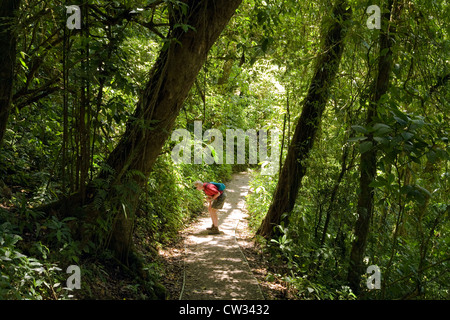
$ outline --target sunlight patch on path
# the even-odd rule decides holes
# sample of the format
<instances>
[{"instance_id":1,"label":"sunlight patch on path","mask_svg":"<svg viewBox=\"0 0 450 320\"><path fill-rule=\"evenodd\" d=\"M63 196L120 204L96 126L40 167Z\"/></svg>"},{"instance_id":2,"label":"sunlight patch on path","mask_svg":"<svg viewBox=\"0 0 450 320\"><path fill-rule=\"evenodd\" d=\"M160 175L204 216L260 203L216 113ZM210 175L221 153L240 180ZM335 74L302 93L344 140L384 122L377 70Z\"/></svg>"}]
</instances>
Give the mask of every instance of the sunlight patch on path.
<instances>
[{"instance_id":1,"label":"sunlight patch on path","mask_svg":"<svg viewBox=\"0 0 450 320\"><path fill-rule=\"evenodd\" d=\"M240 220L244 218L245 197L249 190L249 177L247 173L234 174L232 181L227 183L227 198L223 208L219 212L219 227L221 234L217 235L208 235L205 229L211 225L211 218L207 214L199 220L185 240L186 256L185 261L186 265L185 286L181 299L186 300L207 300L224 299L255 300L264 299L257 281L254 277L235 239L235 230Z\"/></svg>"}]
</instances>

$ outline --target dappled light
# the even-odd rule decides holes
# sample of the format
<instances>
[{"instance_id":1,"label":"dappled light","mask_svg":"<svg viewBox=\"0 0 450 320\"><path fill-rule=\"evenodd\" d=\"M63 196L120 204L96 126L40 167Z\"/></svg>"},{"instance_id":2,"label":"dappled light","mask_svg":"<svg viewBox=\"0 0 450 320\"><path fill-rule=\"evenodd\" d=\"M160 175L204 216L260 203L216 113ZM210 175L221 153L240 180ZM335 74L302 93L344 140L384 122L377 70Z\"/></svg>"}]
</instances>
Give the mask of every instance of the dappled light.
<instances>
[{"instance_id":1,"label":"dappled light","mask_svg":"<svg viewBox=\"0 0 450 320\"><path fill-rule=\"evenodd\" d=\"M235 175L233 180L227 184L227 199L219 214L219 235L209 235L205 230L211 223L209 216L200 219L186 237L185 242L186 280L183 293L180 298L184 300L213 299L227 299L252 300L263 299L257 280L254 278L236 239L236 225L247 215L244 210L245 198L249 188L248 184L249 174L245 172Z\"/></svg>"},{"instance_id":2,"label":"dappled light","mask_svg":"<svg viewBox=\"0 0 450 320\"><path fill-rule=\"evenodd\" d=\"M450 143L449 0L388 0L366 1L344 0L132 0L122 1L0 0L0 300L130 300L167 301L163 316L192 315L213 318L233 312L250 312L263 318L263 303L302 300L450 300ZM160 313L144 304L152 316Z\"/></svg>"}]
</instances>

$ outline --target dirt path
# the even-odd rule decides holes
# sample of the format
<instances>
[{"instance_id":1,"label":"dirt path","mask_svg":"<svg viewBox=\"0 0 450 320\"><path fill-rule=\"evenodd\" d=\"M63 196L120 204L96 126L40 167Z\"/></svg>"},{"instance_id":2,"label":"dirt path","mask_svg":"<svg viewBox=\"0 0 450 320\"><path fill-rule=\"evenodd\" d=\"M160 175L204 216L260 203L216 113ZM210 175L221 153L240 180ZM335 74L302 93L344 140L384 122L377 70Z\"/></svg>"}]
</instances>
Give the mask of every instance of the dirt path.
<instances>
[{"instance_id":1,"label":"dirt path","mask_svg":"<svg viewBox=\"0 0 450 320\"><path fill-rule=\"evenodd\" d=\"M245 197L249 190L249 173L243 172L234 175L232 180L226 184L227 199L222 209L218 212L219 218L219 228L222 234L216 235L208 235L205 229L211 225L211 220L208 213L204 214L201 218L188 229L184 243L185 248L184 261L185 265L184 284L180 296L181 300L204 300L227 299L252 300L264 299L260 286L251 271L247 261L237 242L239 225L247 215L245 208Z\"/></svg>"}]
</instances>

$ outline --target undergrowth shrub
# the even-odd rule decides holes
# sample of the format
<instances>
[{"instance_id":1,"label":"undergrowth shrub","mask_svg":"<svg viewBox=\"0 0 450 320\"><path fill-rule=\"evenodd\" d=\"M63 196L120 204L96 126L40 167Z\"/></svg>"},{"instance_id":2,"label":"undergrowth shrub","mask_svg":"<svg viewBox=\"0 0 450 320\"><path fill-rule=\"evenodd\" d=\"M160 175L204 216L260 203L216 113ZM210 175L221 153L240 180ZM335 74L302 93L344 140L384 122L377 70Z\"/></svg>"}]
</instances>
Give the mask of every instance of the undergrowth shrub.
<instances>
[{"instance_id":1,"label":"undergrowth shrub","mask_svg":"<svg viewBox=\"0 0 450 320\"><path fill-rule=\"evenodd\" d=\"M268 274L266 279L270 281L280 279L286 284L298 299L355 299L355 296L344 281L340 277L343 266L339 266L335 257L339 256L333 247L320 247L315 243L314 238L308 235L313 234L309 217L312 212L307 212L311 206L300 206L296 204L287 225L283 221L280 225L274 226L275 236L268 240L258 237L258 241L261 245L263 252L267 254L270 262L274 269ZM255 233L269 209L277 181L276 176L265 176L256 171L250 184L252 192L247 197L247 202L250 215L250 226ZM283 215L281 220L286 220L286 215Z\"/></svg>"},{"instance_id":2,"label":"undergrowth shrub","mask_svg":"<svg viewBox=\"0 0 450 320\"><path fill-rule=\"evenodd\" d=\"M4 222L0 227L0 300L7 299L9 300L14 299L40 300L45 299L65 299L70 297L69 293L64 286L65 274L58 265L47 260L49 249L40 243L35 243L35 245L42 254L42 258L39 259L25 255L21 251L18 247L18 242L23 239L13 231L14 227L8 222Z\"/></svg>"}]
</instances>

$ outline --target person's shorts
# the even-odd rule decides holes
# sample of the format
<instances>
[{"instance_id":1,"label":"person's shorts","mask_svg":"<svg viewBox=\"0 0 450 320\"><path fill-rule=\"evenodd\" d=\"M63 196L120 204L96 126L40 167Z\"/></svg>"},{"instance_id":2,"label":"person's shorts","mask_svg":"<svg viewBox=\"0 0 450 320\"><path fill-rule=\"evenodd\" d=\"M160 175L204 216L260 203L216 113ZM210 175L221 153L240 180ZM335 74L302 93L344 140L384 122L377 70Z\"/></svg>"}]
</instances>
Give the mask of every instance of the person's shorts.
<instances>
[{"instance_id":1,"label":"person's shorts","mask_svg":"<svg viewBox=\"0 0 450 320\"><path fill-rule=\"evenodd\" d=\"M217 209L222 209L224 203L226 198L226 194L224 191L221 195L212 202L212 208Z\"/></svg>"}]
</instances>

